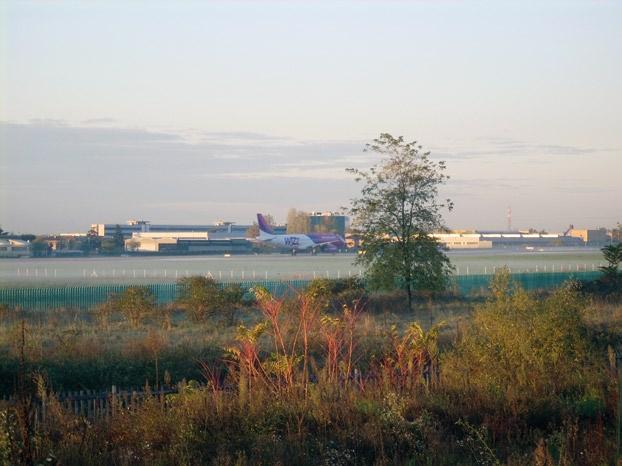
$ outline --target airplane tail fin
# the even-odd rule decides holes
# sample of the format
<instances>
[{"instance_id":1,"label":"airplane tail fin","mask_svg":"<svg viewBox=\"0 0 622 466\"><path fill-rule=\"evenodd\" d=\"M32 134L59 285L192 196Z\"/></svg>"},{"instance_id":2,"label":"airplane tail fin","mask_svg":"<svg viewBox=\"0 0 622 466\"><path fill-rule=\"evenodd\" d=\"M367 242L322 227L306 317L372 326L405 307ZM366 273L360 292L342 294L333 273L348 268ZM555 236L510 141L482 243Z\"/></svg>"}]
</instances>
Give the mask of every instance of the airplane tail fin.
<instances>
[{"instance_id":1,"label":"airplane tail fin","mask_svg":"<svg viewBox=\"0 0 622 466\"><path fill-rule=\"evenodd\" d=\"M271 227L268 225L263 216L260 212L257 215L258 224L260 232L270 235L274 235L275 234Z\"/></svg>"}]
</instances>

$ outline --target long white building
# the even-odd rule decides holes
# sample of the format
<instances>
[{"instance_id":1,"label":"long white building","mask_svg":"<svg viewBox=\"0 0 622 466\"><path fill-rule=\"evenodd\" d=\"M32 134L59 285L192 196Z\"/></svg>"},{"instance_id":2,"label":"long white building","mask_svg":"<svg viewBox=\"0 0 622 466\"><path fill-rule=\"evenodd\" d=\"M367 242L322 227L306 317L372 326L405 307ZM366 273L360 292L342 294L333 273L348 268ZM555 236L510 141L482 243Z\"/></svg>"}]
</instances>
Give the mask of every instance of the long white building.
<instances>
[{"instance_id":1,"label":"long white building","mask_svg":"<svg viewBox=\"0 0 622 466\"><path fill-rule=\"evenodd\" d=\"M11 239L0 239L0 257L26 257L31 255L30 243L26 241Z\"/></svg>"}]
</instances>

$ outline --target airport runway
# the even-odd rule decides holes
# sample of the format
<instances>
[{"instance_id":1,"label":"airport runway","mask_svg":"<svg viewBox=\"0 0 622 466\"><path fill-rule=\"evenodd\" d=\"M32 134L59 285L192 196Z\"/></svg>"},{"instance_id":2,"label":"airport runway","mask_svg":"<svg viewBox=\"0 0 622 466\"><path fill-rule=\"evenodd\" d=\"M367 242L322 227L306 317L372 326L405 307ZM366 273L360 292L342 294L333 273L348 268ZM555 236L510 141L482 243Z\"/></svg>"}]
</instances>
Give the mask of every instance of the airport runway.
<instances>
[{"instance_id":1,"label":"airport runway","mask_svg":"<svg viewBox=\"0 0 622 466\"><path fill-rule=\"evenodd\" d=\"M64 258L25 258L0 260L0 286L29 286L95 283L139 283L172 282L181 277L198 274L211 276L217 280L281 279L312 278L316 277L341 278L362 274L362 267L355 263L356 256L352 254L321 254L314 256L303 254L294 257L283 254L216 256L155 256ZM507 266L514 272L530 272L594 270L602 263L602 255L598 249L588 248L559 248L537 251L497 249L491 250L470 250L450 251L448 255L455 267L455 273L460 275L489 274L500 267Z\"/></svg>"}]
</instances>

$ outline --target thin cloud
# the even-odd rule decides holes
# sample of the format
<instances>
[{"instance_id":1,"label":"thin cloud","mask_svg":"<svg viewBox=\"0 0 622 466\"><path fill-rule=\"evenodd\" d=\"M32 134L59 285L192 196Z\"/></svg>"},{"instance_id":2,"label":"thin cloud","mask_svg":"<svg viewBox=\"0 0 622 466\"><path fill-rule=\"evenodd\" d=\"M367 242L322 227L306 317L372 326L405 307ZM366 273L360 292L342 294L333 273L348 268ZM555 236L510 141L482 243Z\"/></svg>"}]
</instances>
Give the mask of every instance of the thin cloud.
<instances>
[{"instance_id":1,"label":"thin cloud","mask_svg":"<svg viewBox=\"0 0 622 466\"><path fill-rule=\"evenodd\" d=\"M203 132L202 135L208 139L223 140L252 141L280 141L285 140L288 138L278 137L274 136L260 133L250 132Z\"/></svg>"},{"instance_id":2,"label":"thin cloud","mask_svg":"<svg viewBox=\"0 0 622 466\"><path fill-rule=\"evenodd\" d=\"M90 125L111 125L117 123L117 120L116 120L112 118L94 118L90 119L84 120L80 123Z\"/></svg>"},{"instance_id":3,"label":"thin cloud","mask_svg":"<svg viewBox=\"0 0 622 466\"><path fill-rule=\"evenodd\" d=\"M443 159L459 160L463 159L467 160L492 158L496 157L513 158L519 158L533 156L544 158L549 156L554 157L576 157L588 155L606 154L620 150L619 148L603 147L588 147L548 143L537 143L507 138L480 138L481 143L476 146L465 147L464 143L457 143L453 146L446 146L432 147L431 151L433 156Z\"/></svg>"},{"instance_id":4,"label":"thin cloud","mask_svg":"<svg viewBox=\"0 0 622 466\"><path fill-rule=\"evenodd\" d=\"M211 174L203 175L207 178L246 180L275 179L281 178L296 179L324 180L329 181L341 180L353 178L344 171L333 168L322 168L304 167L283 168L278 168L268 171L240 172L234 172L215 174Z\"/></svg>"},{"instance_id":5,"label":"thin cloud","mask_svg":"<svg viewBox=\"0 0 622 466\"><path fill-rule=\"evenodd\" d=\"M32 230L77 229L94 222L115 221L138 216L165 222L188 223L224 218L245 222L255 212L267 209L277 214L293 206L310 209L336 209L358 194L359 189L345 171L346 167L367 168L380 161L378 154L363 151L366 140L297 140L257 133L235 132L176 131L169 129L121 128L103 123L71 125L59 120L37 120L30 123L0 122L0 160L2 167L2 223L14 229ZM454 141L451 145L429 146L433 158L451 160L449 167L452 177L442 191L457 201L494 203L490 193L506 198L536 191L547 198L577 199L578 192L603 196L616 194L612 176L601 178L600 186L592 188L586 180L569 180L567 174L558 180L551 180L547 170L533 170L533 164L543 160L558 161L561 153L577 160L589 153L600 157L602 149L530 143L510 140L500 140L468 145L463 141ZM471 222L477 216L478 204L462 214ZM606 156L614 161L615 153L610 152ZM43 228L28 225L48 225Z\"/></svg>"}]
</instances>

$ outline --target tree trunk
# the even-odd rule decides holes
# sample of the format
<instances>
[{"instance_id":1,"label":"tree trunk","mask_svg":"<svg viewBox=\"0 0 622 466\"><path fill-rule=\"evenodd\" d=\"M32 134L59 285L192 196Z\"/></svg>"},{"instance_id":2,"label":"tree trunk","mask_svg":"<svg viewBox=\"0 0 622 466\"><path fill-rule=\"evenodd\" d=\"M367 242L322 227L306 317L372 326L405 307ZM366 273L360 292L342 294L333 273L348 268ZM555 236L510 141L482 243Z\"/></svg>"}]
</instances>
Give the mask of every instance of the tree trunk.
<instances>
[{"instance_id":1,"label":"tree trunk","mask_svg":"<svg viewBox=\"0 0 622 466\"><path fill-rule=\"evenodd\" d=\"M411 285L409 282L406 287L407 291L408 305L408 311L411 312L413 311L412 304L413 299L412 294L412 290Z\"/></svg>"}]
</instances>

